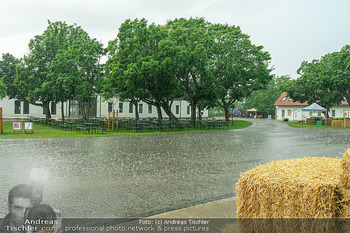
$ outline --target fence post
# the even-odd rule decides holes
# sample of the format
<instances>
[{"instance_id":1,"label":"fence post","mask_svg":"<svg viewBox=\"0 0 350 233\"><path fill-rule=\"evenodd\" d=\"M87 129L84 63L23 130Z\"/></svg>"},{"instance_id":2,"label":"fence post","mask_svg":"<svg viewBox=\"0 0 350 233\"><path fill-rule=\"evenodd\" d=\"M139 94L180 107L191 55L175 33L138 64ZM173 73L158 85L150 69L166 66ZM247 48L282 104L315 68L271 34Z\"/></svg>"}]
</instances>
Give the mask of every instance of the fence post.
<instances>
[{"instance_id":1,"label":"fence post","mask_svg":"<svg viewBox=\"0 0 350 233\"><path fill-rule=\"evenodd\" d=\"M115 130L115 110L113 110L112 115L113 113L112 124L112 132L116 131Z\"/></svg>"},{"instance_id":2,"label":"fence post","mask_svg":"<svg viewBox=\"0 0 350 233\"><path fill-rule=\"evenodd\" d=\"M118 133L118 122L119 124L118 120L118 116L119 110L117 110L116 113L116 130Z\"/></svg>"},{"instance_id":3,"label":"fence post","mask_svg":"<svg viewBox=\"0 0 350 233\"><path fill-rule=\"evenodd\" d=\"M3 125L2 112L2 108L0 108L0 134L3 134Z\"/></svg>"},{"instance_id":4,"label":"fence post","mask_svg":"<svg viewBox=\"0 0 350 233\"><path fill-rule=\"evenodd\" d=\"M110 123L110 109L108 112L108 124L107 129L108 127L108 131L109 133Z\"/></svg>"}]
</instances>

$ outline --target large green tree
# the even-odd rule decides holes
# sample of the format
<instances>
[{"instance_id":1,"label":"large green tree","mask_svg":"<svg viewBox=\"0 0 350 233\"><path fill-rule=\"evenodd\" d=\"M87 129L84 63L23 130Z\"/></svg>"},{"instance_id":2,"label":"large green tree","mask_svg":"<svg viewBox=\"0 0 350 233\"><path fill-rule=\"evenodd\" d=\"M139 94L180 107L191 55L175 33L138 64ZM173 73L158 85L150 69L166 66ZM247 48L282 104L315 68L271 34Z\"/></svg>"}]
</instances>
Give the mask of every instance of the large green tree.
<instances>
[{"instance_id":1,"label":"large green tree","mask_svg":"<svg viewBox=\"0 0 350 233\"><path fill-rule=\"evenodd\" d=\"M149 104L156 106L159 118L162 118L161 108L163 108L170 120L177 122L177 119L171 111L171 106L174 99L179 96L176 79L172 72L174 65L171 59L174 55L172 42L168 38L168 33L162 26L148 25L146 19L127 20L122 24L118 34L118 38L109 44L109 58L107 62L107 79L106 92L109 96L117 93L121 99L127 99L135 104L136 119L138 119L137 110L137 102L141 100Z\"/></svg>"},{"instance_id":2,"label":"large green tree","mask_svg":"<svg viewBox=\"0 0 350 233\"><path fill-rule=\"evenodd\" d=\"M21 82L22 86L22 90L27 99L34 105L41 106L46 114L46 118L51 118L49 103L57 101L59 99L55 95L57 88L55 76L52 73L53 66L51 66L56 56L60 51L68 49L69 41L68 43L69 38L70 26L63 22L50 22L43 34L35 36L35 38L30 40L29 47L29 54L24 59L26 65L28 78L27 77L28 83ZM17 83L26 78L22 76L17 76Z\"/></svg>"},{"instance_id":3,"label":"large green tree","mask_svg":"<svg viewBox=\"0 0 350 233\"><path fill-rule=\"evenodd\" d=\"M346 99L350 107L350 45L346 45L338 52L333 53L328 55L327 59L328 59L327 66L326 70L328 75L329 81L329 86L334 90L336 90L341 93L342 97Z\"/></svg>"},{"instance_id":4,"label":"large green tree","mask_svg":"<svg viewBox=\"0 0 350 233\"><path fill-rule=\"evenodd\" d=\"M101 90L99 89L103 76L103 66L100 62L101 57L105 54L105 51L102 44L95 39L92 39L81 27L69 26L69 33L67 33L68 40L67 49L59 50L52 61L49 76L55 83L54 97L56 101L61 101L62 103L70 99L74 99L78 100L79 106L79 111L84 120L88 122L93 110L93 106L96 96ZM64 115L63 108L62 109L62 119Z\"/></svg>"},{"instance_id":5,"label":"large green tree","mask_svg":"<svg viewBox=\"0 0 350 233\"><path fill-rule=\"evenodd\" d=\"M183 97L183 93L180 88L179 82L174 75L174 70L176 69L176 65L173 61L176 52L174 49L174 43L169 38L167 32L164 27L151 24L148 29L150 33L149 43L150 51L148 56L144 57L141 67L141 72L146 89L149 94L149 98L143 100L146 102L154 103L155 106L161 106L171 121L178 122L178 120L172 112L171 107L174 99Z\"/></svg>"},{"instance_id":6,"label":"large green tree","mask_svg":"<svg viewBox=\"0 0 350 233\"><path fill-rule=\"evenodd\" d=\"M169 32L169 39L173 42L174 46L173 50L175 53L171 60L175 66L174 75L178 81L181 89L185 93L184 98L191 104L191 121L194 125L196 121L196 109L200 101L211 100L213 97L213 92L214 88L213 86L214 80L209 68L210 62L210 49L214 43L214 39L208 35L208 31L209 23L202 18L194 18L186 19L182 18L169 21L165 26Z\"/></svg>"},{"instance_id":7,"label":"large green tree","mask_svg":"<svg viewBox=\"0 0 350 233\"><path fill-rule=\"evenodd\" d=\"M138 62L138 60L143 58L145 40L147 29L147 21L143 19L140 21L136 19L135 21L127 20L121 25L117 38L114 40L109 42L108 51L109 58L106 64L106 76L107 80L104 84L105 92L105 97L109 98L117 94L121 100L129 100L129 102L135 106L135 115L136 119L139 119L138 108L138 103L145 94L142 83L142 78L140 75L140 68Z\"/></svg>"},{"instance_id":8,"label":"large green tree","mask_svg":"<svg viewBox=\"0 0 350 233\"><path fill-rule=\"evenodd\" d=\"M109 58L106 65L106 77L105 92L107 97L118 94L121 99L127 99L136 103L140 100L155 105L159 110L161 106L172 121L178 121L171 111L172 101L176 98L183 98L191 104L191 121L195 124L197 108L201 112L204 108L216 106L219 102L225 109L228 117L228 108L233 106L234 102L248 96L253 91L265 86L271 78L269 66L270 55L263 51L263 47L253 45L250 41L248 36L242 33L238 27L217 24L213 25L201 18L184 19L169 20L165 26L148 25L146 20L126 20L121 26L116 40L109 42Z\"/></svg>"},{"instance_id":9,"label":"large green tree","mask_svg":"<svg viewBox=\"0 0 350 233\"><path fill-rule=\"evenodd\" d=\"M268 67L270 59L269 53L264 51L262 46L257 46L251 43L249 36L243 33L242 32L239 27L219 24L210 25L210 34L214 39L215 43L212 47L210 68L215 80L214 86L217 97L217 104L224 109L226 120L228 120L229 115L228 108L234 108L235 102L240 101L249 96L254 91L263 88L271 79L270 70Z\"/></svg>"},{"instance_id":10,"label":"large green tree","mask_svg":"<svg viewBox=\"0 0 350 233\"><path fill-rule=\"evenodd\" d=\"M17 62L10 56L6 56L4 60L8 62L7 67L11 68L7 73L8 87L9 97L28 101L34 105L41 106L46 114L46 118L51 118L51 115L49 106L50 102L64 102L69 99L78 98L80 101L80 111L86 121L88 118L88 113L91 109L91 99L94 99L97 91L95 90L102 75L103 67L99 64L99 60L103 52L102 44L90 38L86 32L76 25L69 25L64 22L50 22L44 33L36 36L29 42L29 54L23 58L23 62L18 60L14 70L14 65L9 65ZM64 117L63 106L62 108L62 118Z\"/></svg>"},{"instance_id":11,"label":"large green tree","mask_svg":"<svg viewBox=\"0 0 350 233\"><path fill-rule=\"evenodd\" d=\"M320 59L316 59L311 62L303 61L298 71L301 76L295 80L291 80L284 85L284 91L286 91L289 97L296 101L298 101L302 103L306 102L309 104L316 102L323 106L327 109L327 113L332 106L339 104L344 97L344 93L342 93L340 88L337 83L341 80L333 74L338 71L334 69L333 61L337 58L337 53L330 53L332 54L327 54Z\"/></svg>"}]
</instances>

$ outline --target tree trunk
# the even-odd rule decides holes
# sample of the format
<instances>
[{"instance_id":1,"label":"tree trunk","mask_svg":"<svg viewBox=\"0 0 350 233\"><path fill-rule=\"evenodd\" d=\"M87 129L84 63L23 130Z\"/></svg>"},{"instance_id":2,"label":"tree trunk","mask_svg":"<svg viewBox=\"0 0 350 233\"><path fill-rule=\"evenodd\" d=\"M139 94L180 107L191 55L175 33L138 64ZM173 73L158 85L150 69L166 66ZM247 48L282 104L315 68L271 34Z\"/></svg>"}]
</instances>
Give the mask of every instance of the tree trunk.
<instances>
[{"instance_id":1,"label":"tree trunk","mask_svg":"<svg viewBox=\"0 0 350 233\"><path fill-rule=\"evenodd\" d=\"M139 120L139 114L138 107L138 103L136 103L138 102L134 103L135 109L135 116L136 120Z\"/></svg>"},{"instance_id":2,"label":"tree trunk","mask_svg":"<svg viewBox=\"0 0 350 233\"><path fill-rule=\"evenodd\" d=\"M325 125L327 125L327 119L329 118L329 114L328 113L330 108L330 104L326 104L325 120Z\"/></svg>"},{"instance_id":3,"label":"tree trunk","mask_svg":"<svg viewBox=\"0 0 350 233\"><path fill-rule=\"evenodd\" d=\"M49 106L49 102L45 102L47 101L43 102L43 107L45 110L46 119L51 119L51 115Z\"/></svg>"},{"instance_id":4,"label":"tree trunk","mask_svg":"<svg viewBox=\"0 0 350 233\"><path fill-rule=\"evenodd\" d=\"M198 118L200 122L202 119L202 114L201 113L202 111L199 107L198 110Z\"/></svg>"},{"instance_id":5,"label":"tree trunk","mask_svg":"<svg viewBox=\"0 0 350 233\"><path fill-rule=\"evenodd\" d=\"M196 124L196 104L193 102L191 102L191 124L195 126Z\"/></svg>"},{"instance_id":6,"label":"tree trunk","mask_svg":"<svg viewBox=\"0 0 350 233\"><path fill-rule=\"evenodd\" d=\"M64 110L64 103L62 100L61 105L61 109L62 121L64 122L65 121Z\"/></svg>"},{"instance_id":7,"label":"tree trunk","mask_svg":"<svg viewBox=\"0 0 350 233\"><path fill-rule=\"evenodd\" d=\"M180 122L179 121L176 116L172 113L171 108L173 101L172 102L171 100L169 105L169 101L165 100L161 102L160 101L160 106L163 108L165 112L168 116L170 121L176 123L176 124Z\"/></svg>"},{"instance_id":8,"label":"tree trunk","mask_svg":"<svg viewBox=\"0 0 350 233\"><path fill-rule=\"evenodd\" d=\"M171 106L162 106L165 112L168 116L170 121L176 123L180 122L179 121L176 116L172 113L171 108Z\"/></svg>"},{"instance_id":9,"label":"tree trunk","mask_svg":"<svg viewBox=\"0 0 350 233\"><path fill-rule=\"evenodd\" d=\"M228 121L229 121L229 113L228 104L224 101L226 100L222 99L222 103L221 106L222 106L224 110L225 120Z\"/></svg>"},{"instance_id":10,"label":"tree trunk","mask_svg":"<svg viewBox=\"0 0 350 233\"><path fill-rule=\"evenodd\" d=\"M91 105L92 101L90 100L89 99L86 103L82 98L80 102L79 100L79 107L80 113L84 121L85 122L89 122L90 118L90 113Z\"/></svg>"},{"instance_id":11,"label":"tree trunk","mask_svg":"<svg viewBox=\"0 0 350 233\"><path fill-rule=\"evenodd\" d=\"M162 114L161 107L158 103L156 106L157 110L158 118L158 120L162 120L163 119Z\"/></svg>"},{"instance_id":12,"label":"tree trunk","mask_svg":"<svg viewBox=\"0 0 350 233\"><path fill-rule=\"evenodd\" d=\"M225 120L228 121L229 121L229 113L228 108L226 105L224 108Z\"/></svg>"}]
</instances>

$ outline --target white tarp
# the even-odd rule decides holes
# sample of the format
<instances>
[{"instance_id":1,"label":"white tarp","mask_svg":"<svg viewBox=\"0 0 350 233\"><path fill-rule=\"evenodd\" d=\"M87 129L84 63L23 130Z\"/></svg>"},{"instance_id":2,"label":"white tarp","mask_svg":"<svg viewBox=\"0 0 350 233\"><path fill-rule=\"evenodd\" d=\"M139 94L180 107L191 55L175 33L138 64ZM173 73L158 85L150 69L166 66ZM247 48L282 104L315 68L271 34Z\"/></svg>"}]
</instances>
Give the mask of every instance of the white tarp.
<instances>
[{"instance_id":1,"label":"white tarp","mask_svg":"<svg viewBox=\"0 0 350 233\"><path fill-rule=\"evenodd\" d=\"M314 103L310 105L309 106L302 109L302 111L307 111L322 112L326 112L327 110L321 106L316 103Z\"/></svg>"}]
</instances>

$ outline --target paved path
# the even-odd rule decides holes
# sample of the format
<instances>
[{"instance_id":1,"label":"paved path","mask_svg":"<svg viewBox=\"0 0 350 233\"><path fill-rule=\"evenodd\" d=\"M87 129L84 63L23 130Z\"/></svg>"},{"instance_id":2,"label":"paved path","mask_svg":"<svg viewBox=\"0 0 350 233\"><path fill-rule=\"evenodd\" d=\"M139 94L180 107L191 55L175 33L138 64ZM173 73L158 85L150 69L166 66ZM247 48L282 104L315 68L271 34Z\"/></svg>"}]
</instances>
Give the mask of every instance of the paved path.
<instances>
[{"instance_id":1,"label":"paved path","mask_svg":"<svg viewBox=\"0 0 350 233\"><path fill-rule=\"evenodd\" d=\"M234 196L233 190L240 174L255 166L275 160L316 156L338 157L349 146L350 134L348 130L295 129L273 120L252 119L253 125L245 129L224 131L177 134L120 137L98 138L13 140L0 140L1 171L0 196L1 200L0 215L3 216L7 213L6 198L9 189L19 183L29 183L30 172L37 167L46 169L49 175L44 194L44 201L61 210L65 217L142 217L155 215L219 200L225 200Z\"/></svg>"},{"instance_id":2,"label":"paved path","mask_svg":"<svg viewBox=\"0 0 350 233\"><path fill-rule=\"evenodd\" d=\"M236 197L228 198L211 202L206 203L185 208L180 209L152 216L150 218L234 218L237 216L236 213L237 208L236 207Z\"/></svg>"}]
</instances>

